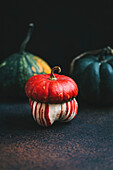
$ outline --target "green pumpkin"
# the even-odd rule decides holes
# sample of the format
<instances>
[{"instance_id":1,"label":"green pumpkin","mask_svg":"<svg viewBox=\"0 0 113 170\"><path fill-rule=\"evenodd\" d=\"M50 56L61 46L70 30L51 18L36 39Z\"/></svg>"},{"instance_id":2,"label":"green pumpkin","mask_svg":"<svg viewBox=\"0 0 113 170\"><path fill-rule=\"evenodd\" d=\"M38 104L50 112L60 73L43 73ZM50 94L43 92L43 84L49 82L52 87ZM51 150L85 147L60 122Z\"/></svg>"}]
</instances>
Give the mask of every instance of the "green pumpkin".
<instances>
[{"instance_id":1,"label":"green pumpkin","mask_svg":"<svg viewBox=\"0 0 113 170\"><path fill-rule=\"evenodd\" d=\"M85 52L77 57L71 62L70 73L71 77L76 81L79 88L79 99L81 99L83 101L94 104L111 104L113 101L113 50L109 47L106 48L92 51Z\"/></svg>"},{"instance_id":2,"label":"green pumpkin","mask_svg":"<svg viewBox=\"0 0 113 170\"><path fill-rule=\"evenodd\" d=\"M31 77L38 74L44 74L48 73L48 75L51 71L51 69L47 63L42 59L41 58L30 53L25 51L25 48L27 44L30 39L34 25L33 24L29 24L29 29L27 35L20 48L20 52L19 53L15 53L10 56L3 61L0 65L0 93L1 93L3 97L16 98L24 98L25 96L24 87L26 83L27 80Z\"/></svg>"}]
</instances>

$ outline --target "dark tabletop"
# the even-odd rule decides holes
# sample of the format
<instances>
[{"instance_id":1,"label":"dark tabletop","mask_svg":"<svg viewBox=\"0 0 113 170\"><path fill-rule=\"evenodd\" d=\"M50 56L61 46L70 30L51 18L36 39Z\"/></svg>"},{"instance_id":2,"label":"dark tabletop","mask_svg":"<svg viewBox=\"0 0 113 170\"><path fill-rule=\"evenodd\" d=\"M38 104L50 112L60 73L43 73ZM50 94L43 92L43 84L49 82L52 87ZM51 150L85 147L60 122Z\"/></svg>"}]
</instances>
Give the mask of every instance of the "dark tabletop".
<instances>
[{"instance_id":1,"label":"dark tabletop","mask_svg":"<svg viewBox=\"0 0 113 170\"><path fill-rule=\"evenodd\" d=\"M93 107L82 105L79 107L78 114L72 122L68 123L60 123L56 122L53 126L46 128L41 127L36 124L32 117L30 109L28 102L24 103L1 103L0 106L0 170L3 169L45 169L49 170L50 169L74 169L81 170L83 169L88 170L92 169L97 170L106 170L113 169L113 107Z\"/></svg>"}]
</instances>

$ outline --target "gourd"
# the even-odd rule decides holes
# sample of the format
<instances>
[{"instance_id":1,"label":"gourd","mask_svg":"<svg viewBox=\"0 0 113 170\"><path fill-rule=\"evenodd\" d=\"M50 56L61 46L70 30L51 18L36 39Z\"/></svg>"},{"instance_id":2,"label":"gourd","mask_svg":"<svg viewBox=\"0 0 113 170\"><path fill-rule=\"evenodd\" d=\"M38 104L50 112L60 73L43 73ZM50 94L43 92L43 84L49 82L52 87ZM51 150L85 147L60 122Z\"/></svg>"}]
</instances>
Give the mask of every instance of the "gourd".
<instances>
[{"instance_id":1,"label":"gourd","mask_svg":"<svg viewBox=\"0 0 113 170\"><path fill-rule=\"evenodd\" d=\"M61 71L60 67L56 66L52 69L51 74L40 75L36 75L32 77L29 79L28 80L25 86L25 91L27 96L28 96L32 114L37 123L42 126L51 126L54 122L59 120L60 121L67 122L72 120L76 116L78 108L78 104L75 98L76 97L78 93L78 89L77 85L74 80L69 77L64 75L54 74L55 69L56 70L59 72Z\"/></svg>"},{"instance_id":2,"label":"gourd","mask_svg":"<svg viewBox=\"0 0 113 170\"><path fill-rule=\"evenodd\" d=\"M37 56L35 56L35 55L25 51L26 46L29 41L31 37L34 26L34 24L32 23L30 23L27 35L21 45L19 53L15 53L10 56L3 61L0 65L0 92L4 98L4 95L10 99L21 98L19 99L24 98L26 97L24 89L25 84L28 79L33 76L39 74L46 74L51 72L51 68L50 67L44 60Z\"/></svg>"},{"instance_id":3,"label":"gourd","mask_svg":"<svg viewBox=\"0 0 113 170\"><path fill-rule=\"evenodd\" d=\"M94 104L94 105L97 104L101 105L106 104L111 104L113 101L113 50L109 47L105 47L107 48L91 51L90 51L83 53L72 60L74 61L71 62L70 71L70 75L77 83L79 90L79 99L84 102Z\"/></svg>"}]
</instances>

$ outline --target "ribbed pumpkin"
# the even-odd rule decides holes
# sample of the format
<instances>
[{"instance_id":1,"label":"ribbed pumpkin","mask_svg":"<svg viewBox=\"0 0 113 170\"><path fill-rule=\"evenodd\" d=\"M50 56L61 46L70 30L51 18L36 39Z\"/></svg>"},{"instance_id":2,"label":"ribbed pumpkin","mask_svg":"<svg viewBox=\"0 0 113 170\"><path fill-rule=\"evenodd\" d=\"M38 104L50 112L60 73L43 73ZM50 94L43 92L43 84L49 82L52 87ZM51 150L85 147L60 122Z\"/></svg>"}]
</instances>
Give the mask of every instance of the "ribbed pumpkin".
<instances>
[{"instance_id":1,"label":"ribbed pumpkin","mask_svg":"<svg viewBox=\"0 0 113 170\"><path fill-rule=\"evenodd\" d=\"M38 74L46 74L51 72L51 69L47 63L42 59L41 58L30 53L25 51L25 48L29 40L30 40L34 25L33 23L29 24L29 29L27 35L25 39L20 47L20 51L19 53L15 53L10 56L3 61L4 62L0 64L0 93L4 96L9 97L13 97L11 98L17 97L22 98L26 96L25 94L24 87L27 80L31 77Z\"/></svg>"},{"instance_id":2,"label":"ribbed pumpkin","mask_svg":"<svg viewBox=\"0 0 113 170\"><path fill-rule=\"evenodd\" d=\"M113 102L113 50L109 47L106 48L92 51L90 51L86 52L73 59L72 63L71 64L70 74L72 78L76 81L79 89L79 98L86 102L94 104L109 104Z\"/></svg>"},{"instance_id":3,"label":"ribbed pumpkin","mask_svg":"<svg viewBox=\"0 0 113 170\"><path fill-rule=\"evenodd\" d=\"M41 75L37 75L30 78L27 82L25 86L25 90L26 94L29 98L29 101L33 117L39 125L44 126L50 126L56 121L60 121L67 122L72 120L76 116L78 108L78 104L75 98L77 96L78 92L78 88L74 80L67 76L55 74L53 74L55 69L56 70L61 71L60 67L56 66L52 69L51 74Z\"/></svg>"}]
</instances>

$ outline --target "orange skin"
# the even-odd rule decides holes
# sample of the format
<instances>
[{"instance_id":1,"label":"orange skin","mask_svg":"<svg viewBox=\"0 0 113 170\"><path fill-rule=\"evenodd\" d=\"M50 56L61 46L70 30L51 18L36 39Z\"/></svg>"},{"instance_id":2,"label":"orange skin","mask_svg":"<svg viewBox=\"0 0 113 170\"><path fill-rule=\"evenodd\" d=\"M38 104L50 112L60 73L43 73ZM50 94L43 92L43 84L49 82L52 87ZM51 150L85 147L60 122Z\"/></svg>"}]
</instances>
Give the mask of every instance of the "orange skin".
<instances>
[{"instance_id":1,"label":"orange skin","mask_svg":"<svg viewBox=\"0 0 113 170\"><path fill-rule=\"evenodd\" d=\"M56 74L54 74L56 80L50 80L50 74L42 74L40 75L36 75L32 77L29 79L28 80L25 86L25 91L27 96L32 99L36 101L40 101L42 103L61 103L66 102L76 97L78 93L78 89L77 85L74 80L67 76Z\"/></svg>"}]
</instances>

